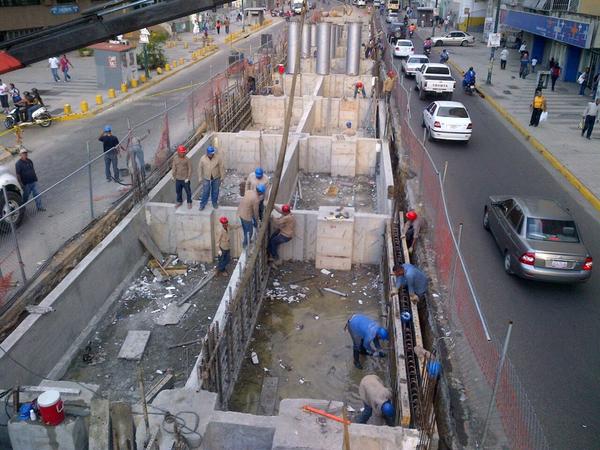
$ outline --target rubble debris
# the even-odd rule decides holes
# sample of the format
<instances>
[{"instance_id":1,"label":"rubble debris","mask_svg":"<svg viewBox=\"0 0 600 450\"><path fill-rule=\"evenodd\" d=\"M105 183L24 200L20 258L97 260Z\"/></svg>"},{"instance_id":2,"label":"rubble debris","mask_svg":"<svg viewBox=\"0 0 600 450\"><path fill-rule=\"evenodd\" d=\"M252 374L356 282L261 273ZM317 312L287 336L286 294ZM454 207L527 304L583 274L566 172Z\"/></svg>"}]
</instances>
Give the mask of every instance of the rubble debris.
<instances>
[{"instance_id":1,"label":"rubble debris","mask_svg":"<svg viewBox=\"0 0 600 450\"><path fill-rule=\"evenodd\" d=\"M348 294L336 290L331 288L325 287L324 286L323 291L324 291L343 297L348 297Z\"/></svg>"},{"instance_id":2,"label":"rubble debris","mask_svg":"<svg viewBox=\"0 0 600 450\"><path fill-rule=\"evenodd\" d=\"M211 281L214 277L216 273L215 271L211 271L209 274L205 275L193 289L186 295L182 299L178 300L177 305L180 306L187 302L189 300L195 295Z\"/></svg>"},{"instance_id":3,"label":"rubble debris","mask_svg":"<svg viewBox=\"0 0 600 450\"><path fill-rule=\"evenodd\" d=\"M187 341L171 345L167 348L171 349L187 346L195 344L202 342L202 339L195 339L193 340Z\"/></svg>"},{"instance_id":4,"label":"rubble debris","mask_svg":"<svg viewBox=\"0 0 600 450\"><path fill-rule=\"evenodd\" d=\"M141 360L146 346L150 337L151 332L146 330L132 330L127 333L126 338L119 352L118 357L119 359L136 360Z\"/></svg>"},{"instance_id":5,"label":"rubble debris","mask_svg":"<svg viewBox=\"0 0 600 450\"><path fill-rule=\"evenodd\" d=\"M259 363L259 359L257 353L254 351L252 351L251 354L251 360L254 365L258 365Z\"/></svg>"},{"instance_id":6,"label":"rubble debris","mask_svg":"<svg viewBox=\"0 0 600 450\"><path fill-rule=\"evenodd\" d=\"M43 315L54 311L54 308L53 308L49 306L31 305L27 305L25 308L28 313L33 314L38 314Z\"/></svg>"},{"instance_id":7,"label":"rubble debris","mask_svg":"<svg viewBox=\"0 0 600 450\"><path fill-rule=\"evenodd\" d=\"M153 318L153 321L158 325L164 326L169 325L174 325L178 324L183 317L191 306L191 304L186 304L180 305L174 302L167 305L163 306L164 312L157 317Z\"/></svg>"},{"instance_id":8,"label":"rubble debris","mask_svg":"<svg viewBox=\"0 0 600 450\"><path fill-rule=\"evenodd\" d=\"M325 275L329 275L332 273L329 270L325 269L321 269L321 271L320 272Z\"/></svg>"}]
</instances>

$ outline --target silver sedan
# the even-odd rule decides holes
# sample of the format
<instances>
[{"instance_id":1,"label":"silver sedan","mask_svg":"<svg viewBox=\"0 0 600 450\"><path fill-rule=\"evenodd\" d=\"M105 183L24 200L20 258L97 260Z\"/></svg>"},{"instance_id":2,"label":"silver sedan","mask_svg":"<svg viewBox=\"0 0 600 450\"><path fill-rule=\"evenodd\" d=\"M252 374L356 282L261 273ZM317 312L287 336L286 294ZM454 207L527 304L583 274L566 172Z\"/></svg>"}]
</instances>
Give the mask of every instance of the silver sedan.
<instances>
[{"instance_id":1,"label":"silver sedan","mask_svg":"<svg viewBox=\"0 0 600 450\"><path fill-rule=\"evenodd\" d=\"M475 39L474 37L468 33L461 31L452 31L442 36L432 37L433 45L437 46L448 45L455 45L466 46L474 43Z\"/></svg>"},{"instance_id":2,"label":"silver sedan","mask_svg":"<svg viewBox=\"0 0 600 450\"><path fill-rule=\"evenodd\" d=\"M517 275L523 278L543 281L569 283L586 281L590 278L592 270L592 258L584 245L576 225L570 214L551 200L529 197L503 196L491 196L485 206L483 218L483 227L491 232L504 257L504 268L507 273Z\"/></svg>"}]
</instances>

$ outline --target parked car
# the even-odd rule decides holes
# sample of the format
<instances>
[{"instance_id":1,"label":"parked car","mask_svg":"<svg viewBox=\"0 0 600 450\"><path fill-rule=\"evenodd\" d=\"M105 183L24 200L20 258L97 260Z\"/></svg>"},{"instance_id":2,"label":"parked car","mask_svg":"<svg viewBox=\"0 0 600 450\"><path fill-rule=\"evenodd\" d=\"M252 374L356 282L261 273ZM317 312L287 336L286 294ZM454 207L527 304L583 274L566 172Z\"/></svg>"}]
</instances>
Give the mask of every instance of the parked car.
<instances>
[{"instance_id":1,"label":"parked car","mask_svg":"<svg viewBox=\"0 0 600 450\"><path fill-rule=\"evenodd\" d=\"M504 257L504 268L507 273L534 280L571 283L587 281L591 276L593 260L582 240L577 226L571 215L552 200L532 197L500 196L490 196L484 208L483 223L484 228L490 231Z\"/></svg>"},{"instance_id":2,"label":"parked car","mask_svg":"<svg viewBox=\"0 0 600 450\"><path fill-rule=\"evenodd\" d=\"M381 1L379 0L373 0L373 6L376 7L380 7L381 3Z\"/></svg>"},{"instance_id":3,"label":"parked car","mask_svg":"<svg viewBox=\"0 0 600 450\"><path fill-rule=\"evenodd\" d=\"M4 194L0 191L0 214L2 218L22 205L22 191L17 179L6 166L0 166L0 187L6 189L6 195L8 199L8 203L5 201ZM16 213L8 217L0 222L0 231L5 232L10 230L10 225L11 221L17 228L21 223L25 214L24 207Z\"/></svg>"},{"instance_id":4,"label":"parked car","mask_svg":"<svg viewBox=\"0 0 600 450\"><path fill-rule=\"evenodd\" d=\"M355 0L355 6L360 7L366 7L366 1L364 0Z\"/></svg>"},{"instance_id":5,"label":"parked car","mask_svg":"<svg viewBox=\"0 0 600 450\"><path fill-rule=\"evenodd\" d=\"M394 57L406 58L414 54L414 46L412 41L404 39L397 39L394 48Z\"/></svg>"},{"instance_id":6,"label":"parked car","mask_svg":"<svg viewBox=\"0 0 600 450\"><path fill-rule=\"evenodd\" d=\"M448 66L444 64L430 63L426 64L423 64L415 74L416 84L415 89L419 90L419 98L423 100L429 95L438 95L445 96L447 100L451 100L456 83Z\"/></svg>"},{"instance_id":7,"label":"parked car","mask_svg":"<svg viewBox=\"0 0 600 450\"><path fill-rule=\"evenodd\" d=\"M474 43L475 39L474 37L468 33L461 31L452 31L442 36L432 37L433 45L437 46L448 45L455 45L466 46Z\"/></svg>"},{"instance_id":8,"label":"parked car","mask_svg":"<svg viewBox=\"0 0 600 450\"><path fill-rule=\"evenodd\" d=\"M440 139L441 140L451 140L468 142L471 137L473 127L472 122L467 110L463 104L459 102L441 101L435 101L423 110L423 120L422 125L427 131L430 140Z\"/></svg>"},{"instance_id":9,"label":"parked car","mask_svg":"<svg viewBox=\"0 0 600 450\"><path fill-rule=\"evenodd\" d=\"M399 12L390 10L390 11L387 12L386 17L386 22L388 23L397 22L398 20L398 13Z\"/></svg>"},{"instance_id":10,"label":"parked car","mask_svg":"<svg viewBox=\"0 0 600 450\"><path fill-rule=\"evenodd\" d=\"M406 76L415 76L415 74L418 70L424 64L428 64L430 59L425 55L418 55L420 54L414 55L414 54L401 61L401 68L402 72L404 72Z\"/></svg>"},{"instance_id":11,"label":"parked car","mask_svg":"<svg viewBox=\"0 0 600 450\"><path fill-rule=\"evenodd\" d=\"M295 1L295 2L292 3L292 7L291 8L294 14L296 15L300 15L302 11L302 8L303 4L304 3Z\"/></svg>"}]
</instances>

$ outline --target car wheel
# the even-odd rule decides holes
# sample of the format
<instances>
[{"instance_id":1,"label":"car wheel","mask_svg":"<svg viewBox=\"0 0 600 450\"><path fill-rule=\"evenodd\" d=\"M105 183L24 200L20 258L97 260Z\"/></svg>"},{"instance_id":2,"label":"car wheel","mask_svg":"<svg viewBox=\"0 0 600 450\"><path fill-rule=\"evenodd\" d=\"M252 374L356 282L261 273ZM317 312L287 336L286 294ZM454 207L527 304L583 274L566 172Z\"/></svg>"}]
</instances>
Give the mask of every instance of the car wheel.
<instances>
[{"instance_id":1,"label":"car wheel","mask_svg":"<svg viewBox=\"0 0 600 450\"><path fill-rule=\"evenodd\" d=\"M435 139L432 134L430 128L428 128L427 131L428 136L428 140L431 142L434 142L435 140Z\"/></svg>"},{"instance_id":2,"label":"car wheel","mask_svg":"<svg viewBox=\"0 0 600 450\"><path fill-rule=\"evenodd\" d=\"M504 255L504 269L506 273L511 275L513 274L512 265L512 259L508 250L505 250Z\"/></svg>"},{"instance_id":3,"label":"car wheel","mask_svg":"<svg viewBox=\"0 0 600 450\"><path fill-rule=\"evenodd\" d=\"M438 47L442 46L442 41L438 40L436 42L435 40L434 46Z\"/></svg>"},{"instance_id":4,"label":"car wheel","mask_svg":"<svg viewBox=\"0 0 600 450\"><path fill-rule=\"evenodd\" d=\"M465 39L464 41L462 41L460 45L463 46L463 47L468 45L468 43Z\"/></svg>"},{"instance_id":5,"label":"car wheel","mask_svg":"<svg viewBox=\"0 0 600 450\"><path fill-rule=\"evenodd\" d=\"M19 208L22 203L22 198L19 193L11 190L7 190L6 193L8 200L8 205L5 204L4 196L0 196L0 210L2 217ZM21 223L24 216L24 208L20 208L18 212L8 217L0 222L0 232L9 232L11 229L11 221L17 228Z\"/></svg>"},{"instance_id":6,"label":"car wheel","mask_svg":"<svg viewBox=\"0 0 600 450\"><path fill-rule=\"evenodd\" d=\"M12 116L7 116L4 121L4 125L6 129L11 129L15 126L15 122Z\"/></svg>"},{"instance_id":7,"label":"car wheel","mask_svg":"<svg viewBox=\"0 0 600 450\"><path fill-rule=\"evenodd\" d=\"M483 228L488 231L490 231L489 220L489 212L487 208L488 207L484 208L483 221L482 219Z\"/></svg>"},{"instance_id":8,"label":"car wheel","mask_svg":"<svg viewBox=\"0 0 600 450\"><path fill-rule=\"evenodd\" d=\"M426 126L424 119L422 121L421 127L422 125L422 128L425 128Z\"/></svg>"}]
</instances>

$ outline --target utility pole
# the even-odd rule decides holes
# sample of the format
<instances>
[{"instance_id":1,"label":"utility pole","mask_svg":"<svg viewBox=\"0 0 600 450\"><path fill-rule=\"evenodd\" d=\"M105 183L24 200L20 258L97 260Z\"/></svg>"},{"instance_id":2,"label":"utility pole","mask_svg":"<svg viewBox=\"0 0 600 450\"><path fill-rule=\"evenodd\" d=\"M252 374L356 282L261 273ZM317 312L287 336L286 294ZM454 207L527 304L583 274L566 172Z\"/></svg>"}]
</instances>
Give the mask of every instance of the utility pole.
<instances>
[{"instance_id":1,"label":"utility pole","mask_svg":"<svg viewBox=\"0 0 600 450\"><path fill-rule=\"evenodd\" d=\"M492 81L492 77L493 65L495 54L496 47L492 46L491 49L490 60L489 64L487 77L486 84L490 85ZM498 33L499 16L500 12L501 0L497 0L496 13L494 23L494 34Z\"/></svg>"}]
</instances>

